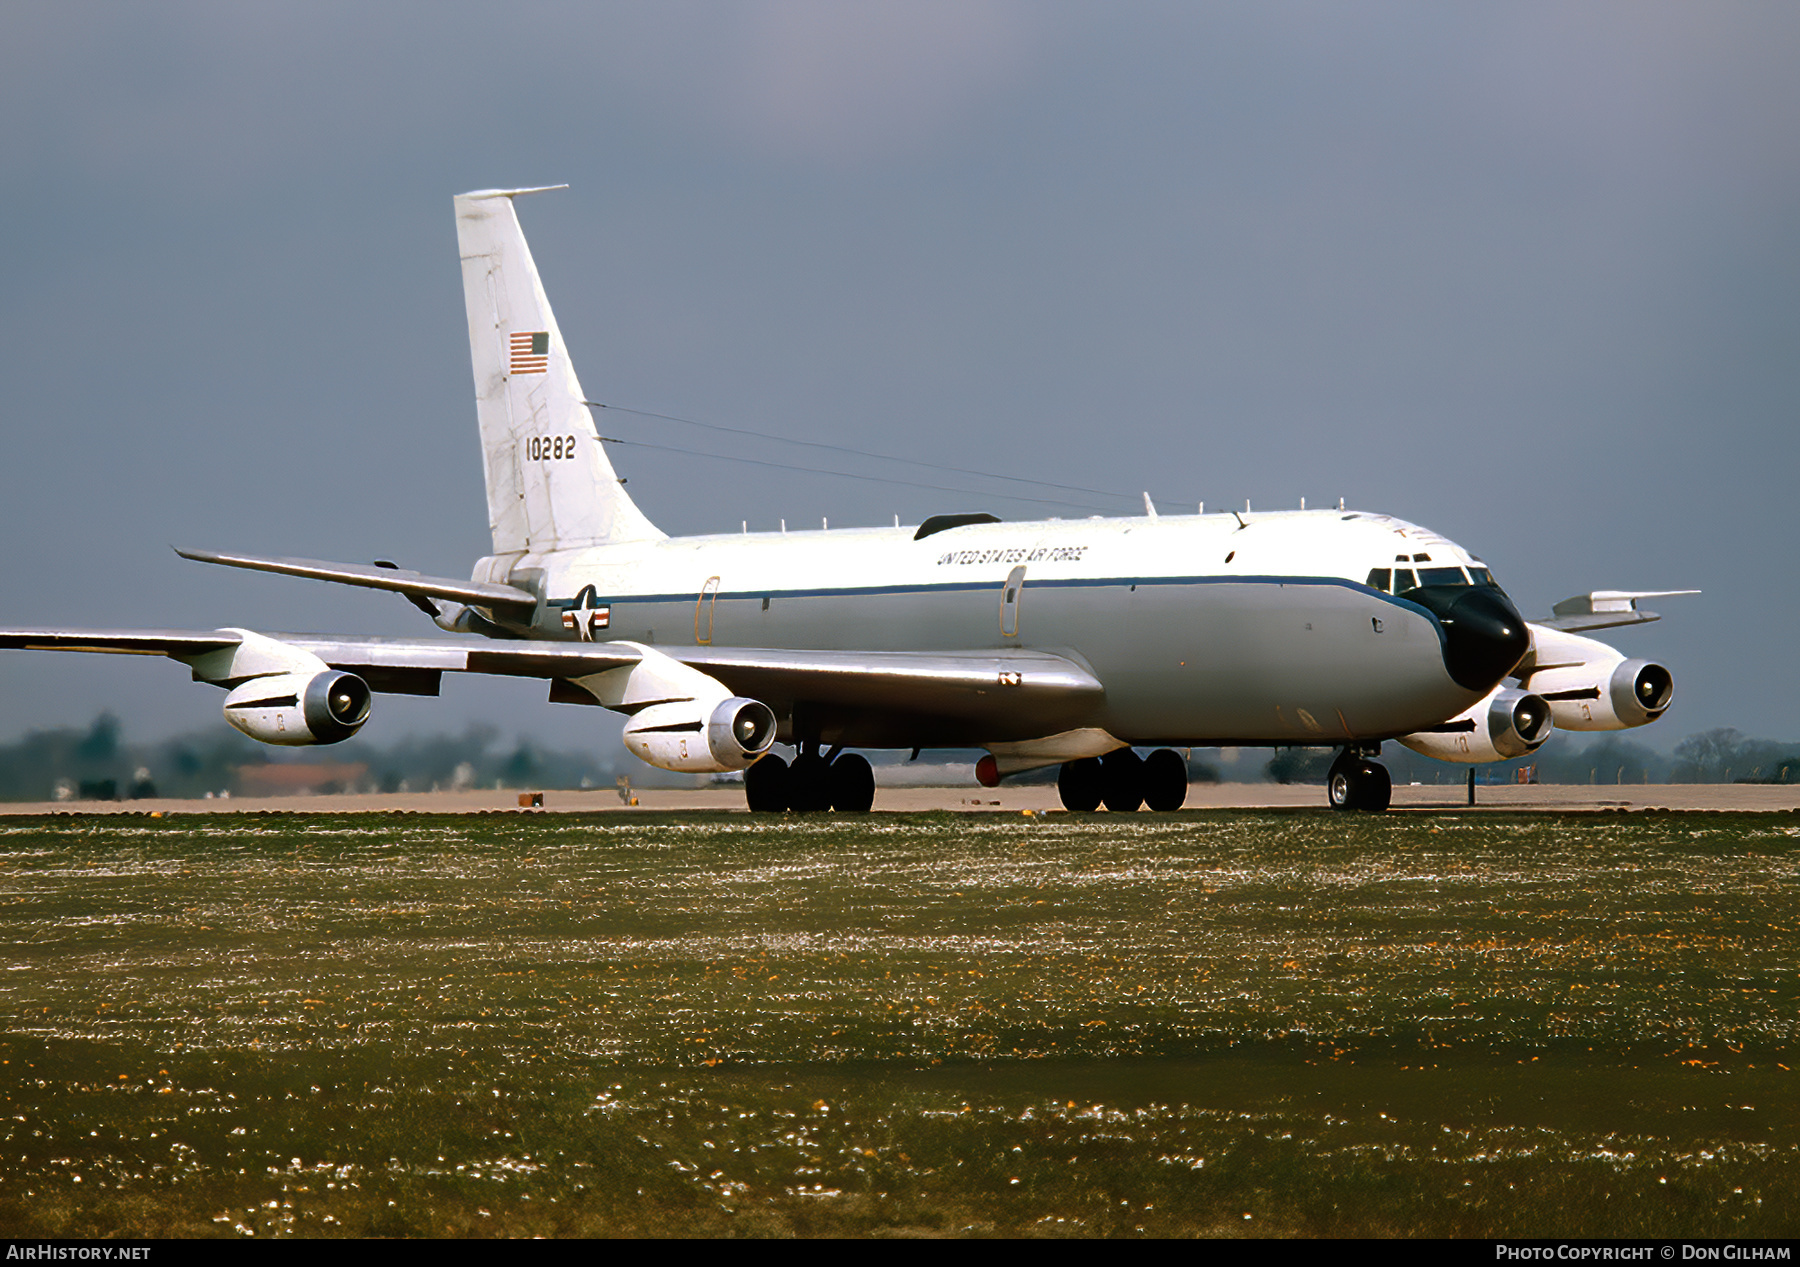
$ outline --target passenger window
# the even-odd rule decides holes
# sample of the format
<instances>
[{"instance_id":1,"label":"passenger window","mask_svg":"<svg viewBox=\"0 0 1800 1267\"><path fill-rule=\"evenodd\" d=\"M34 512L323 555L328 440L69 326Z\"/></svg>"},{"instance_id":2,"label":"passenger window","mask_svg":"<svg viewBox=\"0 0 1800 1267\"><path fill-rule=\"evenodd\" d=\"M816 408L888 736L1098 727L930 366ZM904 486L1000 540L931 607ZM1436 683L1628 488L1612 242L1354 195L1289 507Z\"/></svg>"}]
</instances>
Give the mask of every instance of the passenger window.
<instances>
[{"instance_id":1,"label":"passenger window","mask_svg":"<svg viewBox=\"0 0 1800 1267\"><path fill-rule=\"evenodd\" d=\"M1391 570L1383 568L1372 569L1369 574L1366 583L1369 588L1383 592L1391 592Z\"/></svg>"},{"instance_id":2,"label":"passenger window","mask_svg":"<svg viewBox=\"0 0 1800 1267\"><path fill-rule=\"evenodd\" d=\"M1468 584L1467 579L1460 568L1446 567L1420 569L1419 573L1422 583L1427 586L1464 586Z\"/></svg>"},{"instance_id":3,"label":"passenger window","mask_svg":"<svg viewBox=\"0 0 1800 1267\"><path fill-rule=\"evenodd\" d=\"M1409 569L1396 569L1394 573L1394 584L1393 593L1400 594L1417 587L1417 583L1413 571Z\"/></svg>"}]
</instances>

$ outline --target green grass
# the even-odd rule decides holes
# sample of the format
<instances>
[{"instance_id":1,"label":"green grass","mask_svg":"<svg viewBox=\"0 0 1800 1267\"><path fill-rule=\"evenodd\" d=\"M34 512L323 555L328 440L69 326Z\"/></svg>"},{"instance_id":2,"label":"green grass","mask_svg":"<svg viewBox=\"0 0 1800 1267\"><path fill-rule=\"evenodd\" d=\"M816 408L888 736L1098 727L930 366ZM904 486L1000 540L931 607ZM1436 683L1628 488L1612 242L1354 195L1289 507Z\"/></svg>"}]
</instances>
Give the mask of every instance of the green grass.
<instances>
[{"instance_id":1,"label":"green grass","mask_svg":"<svg viewBox=\"0 0 1800 1267\"><path fill-rule=\"evenodd\" d=\"M1020 818L939 814L763 822L737 816L233 816L13 819L0 826L0 1095L0 1223L12 1236L1028 1234L1792 1236L1800 1219L1800 943L1794 897L1800 817L1708 814L1336 816L1321 812Z\"/></svg>"}]
</instances>

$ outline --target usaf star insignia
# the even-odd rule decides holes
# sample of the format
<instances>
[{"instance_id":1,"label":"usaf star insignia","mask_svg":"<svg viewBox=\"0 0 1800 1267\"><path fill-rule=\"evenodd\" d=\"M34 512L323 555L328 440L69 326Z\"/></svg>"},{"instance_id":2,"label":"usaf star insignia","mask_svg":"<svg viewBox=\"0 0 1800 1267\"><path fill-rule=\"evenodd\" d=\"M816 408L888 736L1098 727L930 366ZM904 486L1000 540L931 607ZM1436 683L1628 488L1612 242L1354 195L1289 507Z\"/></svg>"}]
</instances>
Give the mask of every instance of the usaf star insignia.
<instances>
[{"instance_id":1,"label":"usaf star insignia","mask_svg":"<svg viewBox=\"0 0 1800 1267\"><path fill-rule=\"evenodd\" d=\"M563 612L562 621L564 627L575 632L581 641L593 642L597 632L607 629L610 623L610 605L599 603L595 587L589 584L578 594L571 607Z\"/></svg>"}]
</instances>

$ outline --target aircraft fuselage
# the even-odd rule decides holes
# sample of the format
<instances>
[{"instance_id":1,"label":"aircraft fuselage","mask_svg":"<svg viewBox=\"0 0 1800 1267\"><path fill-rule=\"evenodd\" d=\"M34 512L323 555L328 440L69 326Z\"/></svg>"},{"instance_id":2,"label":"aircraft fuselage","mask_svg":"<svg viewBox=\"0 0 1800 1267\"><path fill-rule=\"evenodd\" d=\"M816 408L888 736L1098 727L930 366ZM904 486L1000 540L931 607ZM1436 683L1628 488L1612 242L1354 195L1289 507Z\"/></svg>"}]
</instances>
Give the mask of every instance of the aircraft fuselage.
<instances>
[{"instance_id":1,"label":"aircraft fuselage","mask_svg":"<svg viewBox=\"0 0 1800 1267\"><path fill-rule=\"evenodd\" d=\"M1486 682L1456 682L1447 666L1444 622L1424 606L1367 584L1373 569L1482 566L1447 539L1399 520L1354 512L1311 511L961 525L916 540L912 527L669 538L484 561L476 580L508 580L544 597L527 632L532 638L626 640L657 646L932 651L1031 648L1069 657L1087 666L1104 686L1104 700L1084 703L1078 714L1049 718L1010 711L998 685L991 716L953 720L902 711L794 714L824 742L868 747L939 746L1028 739L1050 728L1098 727L1133 745L1334 744L1390 738L1434 725L1470 706L1513 666L1508 662Z\"/></svg>"}]
</instances>

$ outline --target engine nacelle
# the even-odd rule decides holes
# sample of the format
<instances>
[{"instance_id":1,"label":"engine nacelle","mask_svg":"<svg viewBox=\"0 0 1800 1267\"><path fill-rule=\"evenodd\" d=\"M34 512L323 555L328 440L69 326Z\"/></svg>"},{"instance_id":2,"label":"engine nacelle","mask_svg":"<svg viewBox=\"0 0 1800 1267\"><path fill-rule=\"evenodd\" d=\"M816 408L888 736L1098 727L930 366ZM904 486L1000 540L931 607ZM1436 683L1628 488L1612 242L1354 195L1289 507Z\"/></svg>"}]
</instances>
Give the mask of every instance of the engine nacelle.
<instances>
[{"instance_id":1,"label":"engine nacelle","mask_svg":"<svg viewBox=\"0 0 1800 1267\"><path fill-rule=\"evenodd\" d=\"M1665 666L1641 659L1629 659L1610 646L1588 637L1533 625L1533 650L1519 669L1523 686L1549 701L1557 728L1578 731L1617 730L1645 725L1661 717L1673 700L1672 674Z\"/></svg>"},{"instance_id":2,"label":"engine nacelle","mask_svg":"<svg viewBox=\"0 0 1800 1267\"><path fill-rule=\"evenodd\" d=\"M1673 699L1672 674L1665 666L1641 659L1627 659L1614 652L1614 658L1568 667L1547 669L1531 674L1530 687L1550 703L1557 728L1575 731L1619 730L1645 725L1661 717Z\"/></svg>"},{"instance_id":3,"label":"engine nacelle","mask_svg":"<svg viewBox=\"0 0 1800 1267\"><path fill-rule=\"evenodd\" d=\"M1553 733L1552 706L1539 695L1508 687L1496 687L1489 695L1454 718L1435 727L1401 737L1399 742L1419 753L1440 760L1465 763L1495 762L1525 755L1539 748Z\"/></svg>"},{"instance_id":4,"label":"engine nacelle","mask_svg":"<svg viewBox=\"0 0 1800 1267\"><path fill-rule=\"evenodd\" d=\"M288 746L322 745L339 742L353 736L369 717L372 700L371 688L359 677L347 672L328 670L312 673L279 673L252 678L230 691L224 703L224 714L231 726L264 743Z\"/></svg>"},{"instance_id":5,"label":"engine nacelle","mask_svg":"<svg viewBox=\"0 0 1800 1267\"><path fill-rule=\"evenodd\" d=\"M736 696L717 701L700 697L649 706L633 715L622 730L627 749L644 762L666 770L694 773L717 773L744 769L768 751L775 738L778 723L771 708L759 701Z\"/></svg>"}]
</instances>

